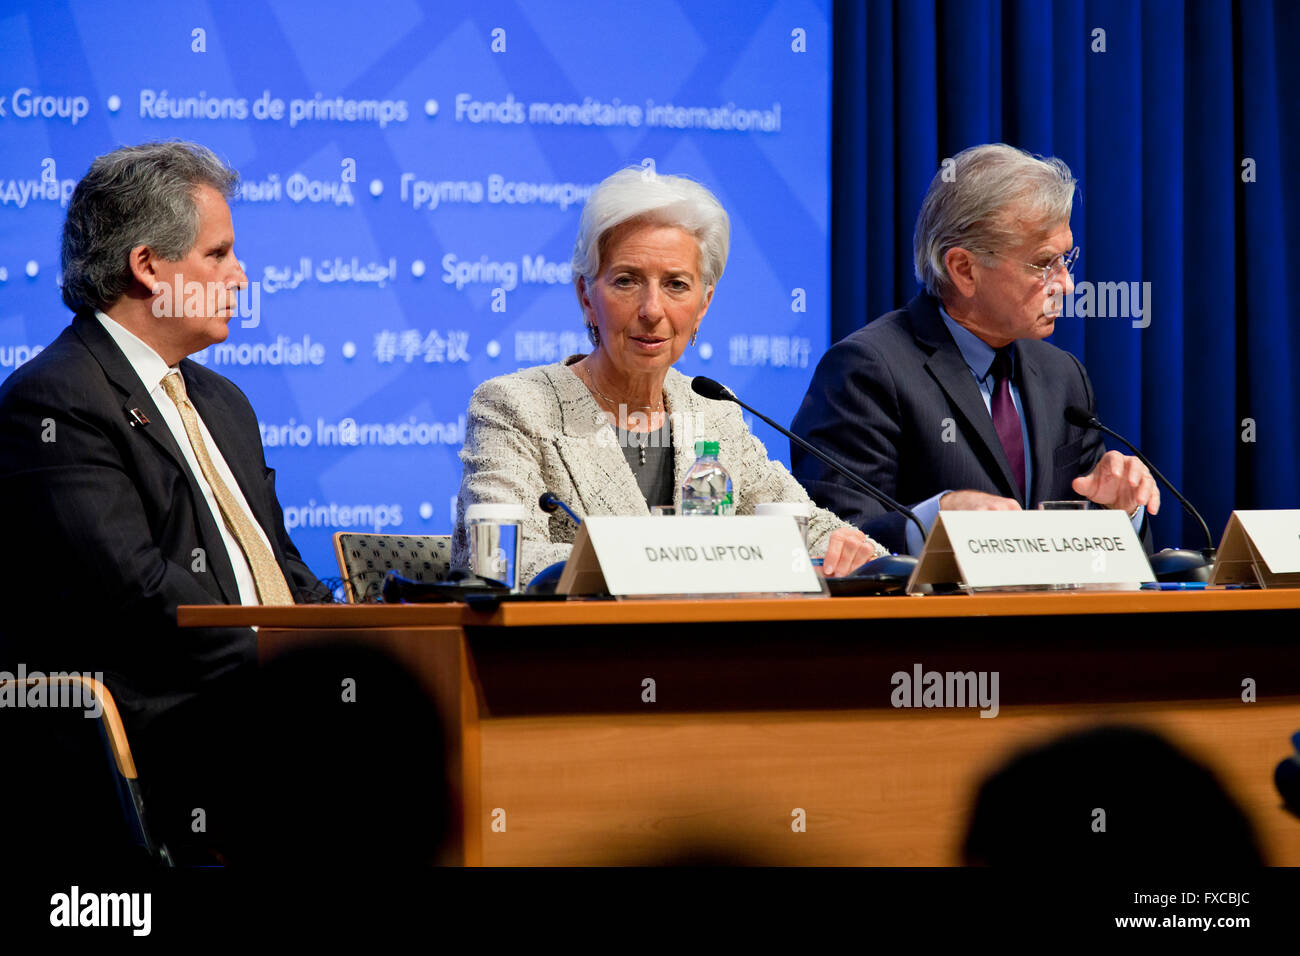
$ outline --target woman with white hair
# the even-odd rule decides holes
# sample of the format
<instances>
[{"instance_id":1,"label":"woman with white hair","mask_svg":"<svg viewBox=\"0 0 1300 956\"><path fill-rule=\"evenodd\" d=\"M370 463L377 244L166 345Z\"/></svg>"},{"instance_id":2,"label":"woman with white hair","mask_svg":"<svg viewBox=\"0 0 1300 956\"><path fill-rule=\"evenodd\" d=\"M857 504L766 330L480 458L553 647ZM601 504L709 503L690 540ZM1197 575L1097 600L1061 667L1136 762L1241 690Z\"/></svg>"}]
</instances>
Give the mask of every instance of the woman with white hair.
<instances>
[{"instance_id":1,"label":"woman with white hair","mask_svg":"<svg viewBox=\"0 0 1300 956\"><path fill-rule=\"evenodd\" d=\"M657 505L681 507L681 487L693 462L695 438L719 442L719 460L732 476L735 513L745 515L762 502L812 503L802 488L747 430L737 405L706 400L692 392L689 379L672 367L697 338L727 260L730 220L715 196L702 185L683 177L657 174L635 167L618 171L595 188L583 210L572 263L576 291L593 348L591 353L488 380L475 390L469 407L452 565L466 565L465 512L474 503L518 503L526 508L519 580L526 582L545 566L567 559L576 530L565 515L546 516L536 505L540 495L549 490L584 515L644 515ZM825 509L813 507L808 536L811 554L824 556L824 574L840 577L885 552L878 544Z\"/></svg>"}]
</instances>

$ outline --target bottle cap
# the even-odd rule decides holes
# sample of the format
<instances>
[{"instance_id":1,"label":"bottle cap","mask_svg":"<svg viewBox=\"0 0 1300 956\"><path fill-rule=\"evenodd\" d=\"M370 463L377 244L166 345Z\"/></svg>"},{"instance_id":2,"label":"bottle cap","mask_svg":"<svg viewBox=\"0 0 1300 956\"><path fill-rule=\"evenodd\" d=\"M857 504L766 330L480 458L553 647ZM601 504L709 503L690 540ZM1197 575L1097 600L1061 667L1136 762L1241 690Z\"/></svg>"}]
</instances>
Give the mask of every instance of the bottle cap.
<instances>
[{"instance_id":1,"label":"bottle cap","mask_svg":"<svg viewBox=\"0 0 1300 956\"><path fill-rule=\"evenodd\" d=\"M697 457L706 456L717 456L719 452L719 441L709 441L701 440L695 442L695 453Z\"/></svg>"}]
</instances>

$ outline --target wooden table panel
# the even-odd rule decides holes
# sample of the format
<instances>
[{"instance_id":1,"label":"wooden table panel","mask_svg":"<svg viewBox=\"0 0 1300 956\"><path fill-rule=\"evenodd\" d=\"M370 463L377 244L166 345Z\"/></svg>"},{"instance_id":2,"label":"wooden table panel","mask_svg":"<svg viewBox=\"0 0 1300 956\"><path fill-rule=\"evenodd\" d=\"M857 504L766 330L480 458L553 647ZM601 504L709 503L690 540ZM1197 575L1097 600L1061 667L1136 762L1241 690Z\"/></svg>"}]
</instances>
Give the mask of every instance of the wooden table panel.
<instances>
[{"instance_id":1,"label":"wooden table panel","mask_svg":"<svg viewBox=\"0 0 1300 956\"><path fill-rule=\"evenodd\" d=\"M970 802L981 777L1018 748L1098 721L1135 723L1159 731L1213 768L1253 819L1270 862L1300 866L1300 823L1280 809L1271 774L1300 723L1300 590L1209 592L1067 592L914 598L524 602L478 611L462 605L181 608L182 625L260 625L263 652L325 637L381 643L420 676L442 714L465 827L453 861L507 865L647 862L691 841L767 863L933 865L956 863ZM983 720L974 709L894 709L891 676L916 664L927 670L998 671L1000 714ZM1256 681L1259 703L1241 702L1243 679ZM791 831L792 809L807 811L807 832ZM640 697L646 676L657 682L653 705ZM505 832L492 830L493 809L505 812Z\"/></svg>"},{"instance_id":2,"label":"wooden table panel","mask_svg":"<svg viewBox=\"0 0 1300 956\"><path fill-rule=\"evenodd\" d=\"M1300 823L1280 808L1271 774L1289 734L1300 727L1300 699L1279 703L1010 708L994 720L949 711L627 716L495 719L483 725L483 862L489 865L577 865L642 863L663 858L674 845L694 842L728 849L753 862L805 865L950 865L958 862L970 803L983 776L1020 748L1099 722L1119 722L1153 729L1213 768L1253 821L1266 857L1275 864L1300 865ZM496 808L505 810L506 832L491 832L488 815ZM807 830L799 834L790 827L795 807L807 812Z\"/></svg>"},{"instance_id":3,"label":"wooden table panel","mask_svg":"<svg viewBox=\"0 0 1300 956\"><path fill-rule=\"evenodd\" d=\"M1233 589L1179 592L1157 591L1065 591L942 596L826 598L655 600L585 600L503 603L494 611L475 611L462 604L382 605L300 605L281 607L226 605L182 606L177 613L181 626L229 626L254 625L295 627L480 626L527 627L728 622L739 621L809 621L867 619L1054 616L1286 610L1300 609L1300 589L1256 590Z\"/></svg>"}]
</instances>

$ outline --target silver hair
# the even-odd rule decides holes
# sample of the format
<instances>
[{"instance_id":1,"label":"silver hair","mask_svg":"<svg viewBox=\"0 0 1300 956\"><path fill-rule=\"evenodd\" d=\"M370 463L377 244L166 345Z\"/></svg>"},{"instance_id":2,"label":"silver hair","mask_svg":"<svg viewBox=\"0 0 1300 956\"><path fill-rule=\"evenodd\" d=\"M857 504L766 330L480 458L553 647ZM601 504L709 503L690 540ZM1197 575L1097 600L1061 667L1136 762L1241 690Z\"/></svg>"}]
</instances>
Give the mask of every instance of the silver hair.
<instances>
[{"instance_id":1,"label":"silver hair","mask_svg":"<svg viewBox=\"0 0 1300 956\"><path fill-rule=\"evenodd\" d=\"M953 290L944 259L947 250L959 247L987 257L1024 239L1024 220L1047 227L1069 220L1077 182L1065 162L1055 157L1044 157L1001 143L969 147L953 156L953 165L942 167L932 180L917 218L914 236L914 274L929 293L941 299Z\"/></svg>"},{"instance_id":2,"label":"silver hair","mask_svg":"<svg viewBox=\"0 0 1300 956\"><path fill-rule=\"evenodd\" d=\"M610 233L619 226L634 221L678 227L695 237L699 249L701 278L706 291L716 286L724 270L729 252L729 217L716 196L700 183L682 176L659 174L638 165L619 170L601 182L590 195L583 209L571 264L576 285L580 277L590 282L599 274L602 256Z\"/></svg>"},{"instance_id":3,"label":"silver hair","mask_svg":"<svg viewBox=\"0 0 1300 956\"><path fill-rule=\"evenodd\" d=\"M125 147L96 158L75 189L69 203L62 236L63 299L70 309L107 308L129 290L134 279L129 263L130 250L143 244L156 255L170 261L180 260L191 250L197 236L199 222L194 193L202 185L211 186L229 201L238 185L238 174L206 147L190 142L176 140Z\"/></svg>"}]
</instances>

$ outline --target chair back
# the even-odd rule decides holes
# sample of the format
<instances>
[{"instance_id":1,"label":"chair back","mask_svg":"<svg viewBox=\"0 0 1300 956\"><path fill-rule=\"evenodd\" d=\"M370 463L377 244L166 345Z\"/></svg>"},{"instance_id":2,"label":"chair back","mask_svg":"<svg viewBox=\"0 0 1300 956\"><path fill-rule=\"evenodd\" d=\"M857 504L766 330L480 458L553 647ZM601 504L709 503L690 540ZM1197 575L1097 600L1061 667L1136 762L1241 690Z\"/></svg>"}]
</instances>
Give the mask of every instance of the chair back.
<instances>
[{"instance_id":1,"label":"chair back","mask_svg":"<svg viewBox=\"0 0 1300 956\"><path fill-rule=\"evenodd\" d=\"M45 855L68 855L85 862L147 862L172 866L170 852L151 835L132 751L116 703L104 683L86 674L58 672L0 681L0 737L6 741L6 756L12 768L22 768L6 784L4 820L18 832L18 843L30 842Z\"/></svg>"},{"instance_id":2,"label":"chair back","mask_svg":"<svg viewBox=\"0 0 1300 956\"><path fill-rule=\"evenodd\" d=\"M348 603L375 603L381 601L381 589L384 576L388 570L396 570L405 577L415 581L430 582L445 579L450 569L451 535L388 535L336 532L333 539L336 557Z\"/></svg>"}]
</instances>

